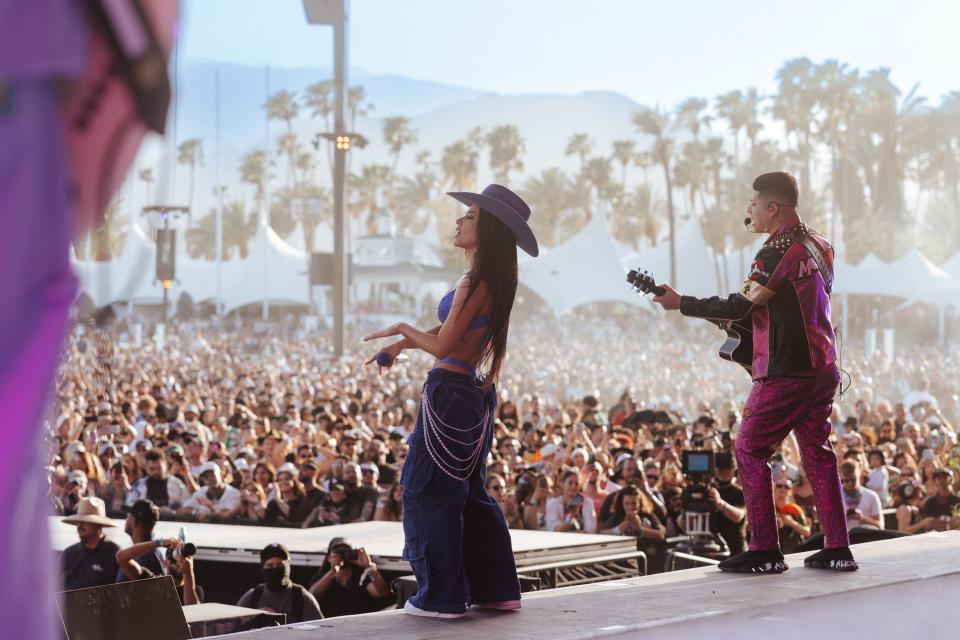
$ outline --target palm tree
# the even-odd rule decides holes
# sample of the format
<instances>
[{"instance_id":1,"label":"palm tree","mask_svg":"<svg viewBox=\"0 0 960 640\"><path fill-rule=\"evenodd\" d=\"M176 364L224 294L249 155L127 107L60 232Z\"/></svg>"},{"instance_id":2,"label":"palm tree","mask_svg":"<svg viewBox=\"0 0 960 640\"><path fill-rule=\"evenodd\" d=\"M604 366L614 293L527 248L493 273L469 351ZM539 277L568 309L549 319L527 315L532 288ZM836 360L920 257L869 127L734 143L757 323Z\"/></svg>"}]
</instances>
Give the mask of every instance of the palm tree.
<instances>
[{"instance_id":1,"label":"palm tree","mask_svg":"<svg viewBox=\"0 0 960 640\"><path fill-rule=\"evenodd\" d=\"M676 284L676 259L675 214L672 193L673 188L671 167L673 142L670 136L673 123L669 114L662 111L659 107L654 108L644 107L633 113L632 122L640 132L653 136L654 140L652 152L653 157L663 170L667 202L667 211L669 235L670 273L670 282Z\"/></svg>"},{"instance_id":2,"label":"palm tree","mask_svg":"<svg viewBox=\"0 0 960 640\"><path fill-rule=\"evenodd\" d=\"M349 181L349 191L355 198L352 209L355 216L366 213L366 221L368 235L375 235L377 218L382 208L382 191L388 184L390 176L390 166L375 163L362 166L360 174L351 174Z\"/></svg>"},{"instance_id":3,"label":"palm tree","mask_svg":"<svg viewBox=\"0 0 960 640\"><path fill-rule=\"evenodd\" d=\"M796 142L795 151L800 170L799 186L801 194L812 194L813 131L818 125L818 98L816 66L806 57L788 60L777 72L778 90L774 96L771 113L776 118L782 121L788 137L792 134Z\"/></svg>"},{"instance_id":4,"label":"palm tree","mask_svg":"<svg viewBox=\"0 0 960 640\"><path fill-rule=\"evenodd\" d=\"M579 159L580 165L579 169L582 173L588 155L592 149L593 143L588 133L575 133L568 140L565 150L565 155L568 156L576 155Z\"/></svg>"},{"instance_id":5,"label":"palm tree","mask_svg":"<svg viewBox=\"0 0 960 640\"><path fill-rule=\"evenodd\" d=\"M588 189L588 193L592 191L596 198L595 202L602 202L612 195L613 180L612 179L612 161L606 157L595 157L586 161L581 174ZM587 210L588 220L592 215L592 207Z\"/></svg>"},{"instance_id":6,"label":"palm tree","mask_svg":"<svg viewBox=\"0 0 960 640\"><path fill-rule=\"evenodd\" d=\"M387 117L383 122L383 134L384 140L393 155L393 161L390 174L389 198L391 205L395 208L395 188L396 174L400 153L404 147L413 144L417 141L417 132L409 127L409 119L403 116Z\"/></svg>"},{"instance_id":7,"label":"palm tree","mask_svg":"<svg viewBox=\"0 0 960 640\"><path fill-rule=\"evenodd\" d=\"M311 117L319 117L323 120L326 131L332 131L331 117L334 111L333 99L333 95L335 87L333 82L329 80L325 80L307 86L305 90L304 106L312 108Z\"/></svg>"},{"instance_id":8,"label":"palm tree","mask_svg":"<svg viewBox=\"0 0 960 640\"><path fill-rule=\"evenodd\" d=\"M279 120L284 122L286 126L286 134L280 141L278 145L278 153L286 154L288 161L288 185L296 184L296 159L298 146L292 128L292 121L298 117L300 107L295 94L283 89L269 97L264 107L267 112L268 120Z\"/></svg>"},{"instance_id":9,"label":"palm tree","mask_svg":"<svg viewBox=\"0 0 960 640\"><path fill-rule=\"evenodd\" d=\"M177 162L182 165L188 165L190 170L189 196L188 203L188 218L192 215L192 211L194 195L195 175L195 171L197 164L202 166L204 162L204 153L202 140L195 138L191 138L181 143L178 148L178 155Z\"/></svg>"},{"instance_id":10,"label":"palm tree","mask_svg":"<svg viewBox=\"0 0 960 640\"><path fill-rule=\"evenodd\" d=\"M572 186L569 178L560 168L552 167L541 171L540 175L529 178L519 192L535 213L531 218L531 225L538 239L548 246L555 246L561 242L560 228L571 208Z\"/></svg>"},{"instance_id":11,"label":"palm tree","mask_svg":"<svg viewBox=\"0 0 960 640\"><path fill-rule=\"evenodd\" d=\"M746 128L750 119L747 102L742 90L733 90L719 96L715 99L715 107L718 117L726 121L728 130L731 134L733 142L733 159L735 171L739 174L741 168L740 157L740 132Z\"/></svg>"},{"instance_id":12,"label":"palm tree","mask_svg":"<svg viewBox=\"0 0 960 640\"><path fill-rule=\"evenodd\" d=\"M362 85L357 85L347 88L346 105L349 113L350 125L350 131L356 131L356 122L357 116L365 116L372 112L375 108L374 104L369 101L365 89Z\"/></svg>"},{"instance_id":13,"label":"palm tree","mask_svg":"<svg viewBox=\"0 0 960 640\"><path fill-rule=\"evenodd\" d=\"M474 188L477 174L477 161L478 153L467 140L458 140L443 148L440 166L444 183L454 190L460 191Z\"/></svg>"},{"instance_id":14,"label":"palm tree","mask_svg":"<svg viewBox=\"0 0 960 640\"><path fill-rule=\"evenodd\" d=\"M627 139L628 140L615 140L612 144L612 153L613 157L621 166L621 171L620 184L621 188L625 189L625 183L627 167L634 159L636 151L635 152L636 145L635 141Z\"/></svg>"},{"instance_id":15,"label":"palm tree","mask_svg":"<svg viewBox=\"0 0 960 640\"><path fill-rule=\"evenodd\" d=\"M701 129L709 129L712 122L712 117L708 114L704 113L708 106L708 101L703 98L690 97L679 104L676 110L676 119L677 125L690 131L693 137L694 141L699 142L699 136Z\"/></svg>"},{"instance_id":16,"label":"palm tree","mask_svg":"<svg viewBox=\"0 0 960 640\"><path fill-rule=\"evenodd\" d=\"M255 196L256 208L259 212L263 204L263 200L265 192L265 152L261 149L256 149L246 153L241 160L241 164L239 170L241 182L253 185L255 188Z\"/></svg>"},{"instance_id":17,"label":"palm tree","mask_svg":"<svg viewBox=\"0 0 960 640\"><path fill-rule=\"evenodd\" d=\"M490 150L489 164L494 173L495 180L502 184L509 182L509 175L511 171L522 171L523 167L522 156L526 149L524 141L516 127L512 125L501 125L496 127L486 135L485 140Z\"/></svg>"},{"instance_id":18,"label":"palm tree","mask_svg":"<svg viewBox=\"0 0 960 640\"><path fill-rule=\"evenodd\" d=\"M859 70L850 70L846 65L834 60L827 60L822 64L816 67L815 76L818 93L817 99L823 110L822 123L817 132L818 139L830 149L831 159L830 186L831 194L830 239L835 242L840 215L849 215L850 183L851 168L850 153L852 119L856 108Z\"/></svg>"},{"instance_id":19,"label":"palm tree","mask_svg":"<svg viewBox=\"0 0 960 640\"><path fill-rule=\"evenodd\" d=\"M257 224L256 213L252 211L248 216L242 199L234 199L225 203L223 207L222 229L223 233L223 253L225 257L231 249L236 248L241 259L246 258L249 252L249 243L255 236Z\"/></svg>"},{"instance_id":20,"label":"palm tree","mask_svg":"<svg viewBox=\"0 0 960 640\"><path fill-rule=\"evenodd\" d=\"M155 181L153 173L153 169L148 167L139 170L138 175L138 179L144 183L145 189L145 204L149 204L152 202L151 193L151 186Z\"/></svg>"}]
</instances>

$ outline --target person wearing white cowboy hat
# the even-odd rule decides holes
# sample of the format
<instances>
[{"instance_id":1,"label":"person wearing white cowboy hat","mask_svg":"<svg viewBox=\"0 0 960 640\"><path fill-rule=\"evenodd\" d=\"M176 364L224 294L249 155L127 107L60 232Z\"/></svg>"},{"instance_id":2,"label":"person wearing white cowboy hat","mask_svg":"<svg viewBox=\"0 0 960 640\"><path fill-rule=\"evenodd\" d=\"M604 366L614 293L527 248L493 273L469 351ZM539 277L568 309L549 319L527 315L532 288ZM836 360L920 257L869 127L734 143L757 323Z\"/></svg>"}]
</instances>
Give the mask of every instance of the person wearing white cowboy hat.
<instances>
[{"instance_id":1,"label":"person wearing white cowboy hat","mask_svg":"<svg viewBox=\"0 0 960 640\"><path fill-rule=\"evenodd\" d=\"M216 462L209 461L200 465L198 475L203 486L195 492L178 511L179 515L193 516L202 522L209 520L230 521L238 514L242 507L240 490L226 484L222 480L220 468Z\"/></svg>"},{"instance_id":2,"label":"person wearing white cowboy hat","mask_svg":"<svg viewBox=\"0 0 960 640\"><path fill-rule=\"evenodd\" d=\"M64 523L75 524L80 541L64 550L61 557L61 564L64 589L69 590L112 584L116 579L118 567L115 557L119 547L104 536L103 528L116 526L115 522L106 517L105 503L99 497L82 498L77 505L77 510L75 514L63 519Z\"/></svg>"},{"instance_id":3,"label":"person wearing white cowboy hat","mask_svg":"<svg viewBox=\"0 0 960 640\"><path fill-rule=\"evenodd\" d=\"M416 426L408 440L409 454L402 471L405 547L402 556L411 563L419 589L405 604L407 614L438 618L463 617L469 605L502 610L520 609L520 592L509 532L500 506L484 489L485 464L492 442L497 382L506 353L507 334L517 287L517 247L536 257L540 251L529 221L531 210L519 195L502 185L490 184L481 193L455 192L447 194L468 207L457 221L453 245L464 252L468 271L441 300L437 312L440 325L424 332L402 322L364 337L366 341L397 335L403 337L366 360L388 370L404 349L417 348L437 358L424 386Z\"/></svg>"}]
</instances>

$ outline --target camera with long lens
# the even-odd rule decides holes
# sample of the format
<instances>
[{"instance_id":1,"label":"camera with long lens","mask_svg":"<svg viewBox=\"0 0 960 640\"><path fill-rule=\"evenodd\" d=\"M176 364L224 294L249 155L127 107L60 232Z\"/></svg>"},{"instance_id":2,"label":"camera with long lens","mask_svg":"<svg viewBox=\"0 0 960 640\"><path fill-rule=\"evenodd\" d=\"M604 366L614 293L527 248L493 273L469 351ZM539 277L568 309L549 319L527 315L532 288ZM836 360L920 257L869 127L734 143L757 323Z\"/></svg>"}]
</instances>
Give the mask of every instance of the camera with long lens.
<instances>
[{"instance_id":1,"label":"camera with long lens","mask_svg":"<svg viewBox=\"0 0 960 640\"><path fill-rule=\"evenodd\" d=\"M338 546L331 550L332 553L336 553L345 563L354 562L359 558L358 551L349 546L344 545L342 546Z\"/></svg>"},{"instance_id":2,"label":"camera with long lens","mask_svg":"<svg viewBox=\"0 0 960 640\"><path fill-rule=\"evenodd\" d=\"M194 556L197 552L197 548L195 544L190 542L185 542L177 548L167 548L166 554L169 561L179 562L182 558Z\"/></svg>"}]
</instances>

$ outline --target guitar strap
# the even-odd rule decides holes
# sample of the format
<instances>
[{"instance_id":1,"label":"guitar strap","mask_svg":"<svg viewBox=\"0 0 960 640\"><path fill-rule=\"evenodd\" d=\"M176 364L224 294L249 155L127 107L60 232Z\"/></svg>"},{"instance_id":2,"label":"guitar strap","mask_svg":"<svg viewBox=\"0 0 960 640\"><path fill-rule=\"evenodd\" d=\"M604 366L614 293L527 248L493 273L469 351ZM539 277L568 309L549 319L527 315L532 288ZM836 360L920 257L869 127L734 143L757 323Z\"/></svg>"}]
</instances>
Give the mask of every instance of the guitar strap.
<instances>
[{"instance_id":1,"label":"guitar strap","mask_svg":"<svg viewBox=\"0 0 960 640\"><path fill-rule=\"evenodd\" d=\"M825 288L828 295L831 295L834 277L832 271L828 269L827 265L818 245L809 235L805 235L800 241L812 256L817 265L825 284Z\"/></svg>"}]
</instances>

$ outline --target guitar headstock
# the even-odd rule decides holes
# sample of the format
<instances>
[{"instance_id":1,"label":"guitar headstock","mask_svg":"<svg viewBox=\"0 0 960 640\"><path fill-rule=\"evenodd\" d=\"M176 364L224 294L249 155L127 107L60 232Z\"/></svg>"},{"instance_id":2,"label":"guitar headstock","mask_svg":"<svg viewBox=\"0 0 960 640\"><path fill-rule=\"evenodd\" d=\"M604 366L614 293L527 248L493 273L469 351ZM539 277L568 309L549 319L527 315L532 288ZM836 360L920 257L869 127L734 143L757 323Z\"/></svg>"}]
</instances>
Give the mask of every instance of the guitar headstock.
<instances>
[{"instance_id":1,"label":"guitar headstock","mask_svg":"<svg viewBox=\"0 0 960 640\"><path fill-rule=\"evenodd\" d=\"M655 295L661 295L666 291L658 285L652 275L645 271L631 270L626 277L627 281L636 291L642 295L652 293Z\"/></svg>"}]
</instances>

